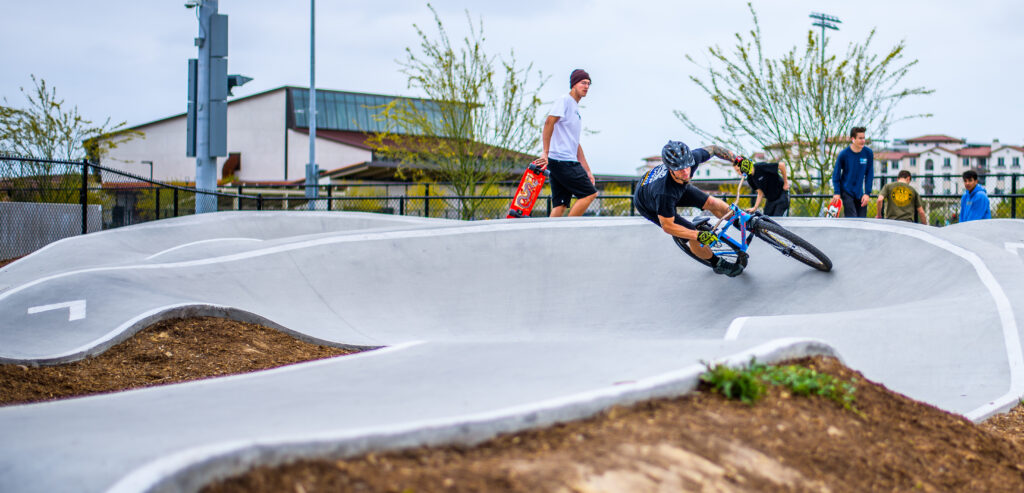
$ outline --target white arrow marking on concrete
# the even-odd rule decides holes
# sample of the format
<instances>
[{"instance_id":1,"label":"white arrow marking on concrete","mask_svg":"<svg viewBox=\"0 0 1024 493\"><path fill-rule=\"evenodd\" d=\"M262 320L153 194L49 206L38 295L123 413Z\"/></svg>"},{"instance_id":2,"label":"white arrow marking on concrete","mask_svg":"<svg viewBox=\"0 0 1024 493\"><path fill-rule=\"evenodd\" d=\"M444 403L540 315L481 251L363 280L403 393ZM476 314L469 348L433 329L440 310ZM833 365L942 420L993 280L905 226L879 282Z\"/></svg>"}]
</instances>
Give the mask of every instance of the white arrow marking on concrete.
<instances>
[{"instance_id":1,"label":"white arrow marking on concrete","mask_svg":"<svg viewBox=\"0 0 1024 493\"><path fill-rule=\"evenodd\" d=\"M82 299L67 302L54 304L30 307L27 311L28 314L35 314L47 311L68 308L69 310L69 321L73 321L86 318L86 300Z\"/></svg>"},{"instance_id":2,"label":"white arrow marking on concrete","mask_svg":"<svg viewBox=\"0 0 1024 493\"><path fill-rule=\"evenodd\" d=\"M1007 250L1012 253L1018 253L1017 250L1024 250L1024 243L1006 242L1005 241L1004 245Z\"/></svg>"}]
</instances>

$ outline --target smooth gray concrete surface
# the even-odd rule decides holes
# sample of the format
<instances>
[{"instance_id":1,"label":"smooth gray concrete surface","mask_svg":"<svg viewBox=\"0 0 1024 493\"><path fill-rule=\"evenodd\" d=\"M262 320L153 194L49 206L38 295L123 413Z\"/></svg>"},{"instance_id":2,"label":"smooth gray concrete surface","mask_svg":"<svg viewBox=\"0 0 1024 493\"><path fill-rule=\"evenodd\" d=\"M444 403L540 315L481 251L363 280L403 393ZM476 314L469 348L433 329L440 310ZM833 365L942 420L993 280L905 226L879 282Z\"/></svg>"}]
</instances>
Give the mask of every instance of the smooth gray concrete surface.
<instances>
[{"instance_id":1,"label":"smooth gray concrete surface","mask_svg":"<svg viewBox=\"0 0 1024 493\"><path fill-rule=\"evenodd\" d=\"M787 218L779 221L829 254L836 268L820 274L754 240L749 268L736 279L716 275L684 256L660 229L636 217L481 221L470 223L365 214L323 213L316 215L221 213L154 223L60 242L0 270L0 361L47 365L97 354L157 320L183 314L211 314L264 323L307 339L341 345L388 348L336 359L248 375L59 402L1 408L0 490L51 491L73 484L80 491L190 491L207 480L255 464L320 453L336 455L425 443L471 442L509 431L591 414L612 403L687 391L705 360L836 352L852 367L902 393L976 420L1011 407L1024 392L1019 324L1024 309L1024 241L1024 221L986 221L939 228L880 220ZM67 253L85 251L81 261L68 260Z\"/></svg>"}]
</instances>

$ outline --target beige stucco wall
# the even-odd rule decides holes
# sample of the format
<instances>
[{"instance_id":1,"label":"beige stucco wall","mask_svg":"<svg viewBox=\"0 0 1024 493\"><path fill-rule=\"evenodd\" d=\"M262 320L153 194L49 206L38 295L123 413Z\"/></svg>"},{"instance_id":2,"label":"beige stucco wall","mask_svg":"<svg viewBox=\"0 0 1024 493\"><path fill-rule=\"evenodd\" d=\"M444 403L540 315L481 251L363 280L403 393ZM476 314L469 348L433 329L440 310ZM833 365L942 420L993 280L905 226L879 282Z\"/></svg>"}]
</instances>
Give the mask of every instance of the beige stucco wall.
<instances>
[{"instance_id":1,"label":"beige stucco wall","mask_svg":"<svg viewBox=\"0 0 1024 493\"><path fill-rule=\"evenodd\" d=\"M282 89L230 102L228 106L228 151L241 153L241 169L235 174L241 179L247 181L303 180L309 153L308 134L286 130L286 90ZM153 161L153 178L159 181L193 181L195 176L195 158L186 156L186 122L184 114L136 128L146 135L121 145L100 161L102 165L147 177L150 168L141 161ZM317 159L322 171L370 160L370 151L318 138ZM226 157L219 157L217 161L217 179L223 178L221 174ZM287 153L287 175L284 171Z\"/></svg>"}]
</instances>

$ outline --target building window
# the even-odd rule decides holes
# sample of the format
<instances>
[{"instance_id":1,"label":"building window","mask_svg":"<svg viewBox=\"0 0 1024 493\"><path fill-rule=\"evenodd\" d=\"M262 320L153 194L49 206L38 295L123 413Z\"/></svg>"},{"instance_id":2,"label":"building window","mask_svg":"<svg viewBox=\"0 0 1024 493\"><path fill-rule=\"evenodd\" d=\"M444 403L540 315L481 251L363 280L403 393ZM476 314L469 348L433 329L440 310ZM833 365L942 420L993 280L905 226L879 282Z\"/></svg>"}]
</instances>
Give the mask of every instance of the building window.
<instances>
[{"instance_id":1,"label":"building window","mask_svg":"<svg viewBox=\"0 0 1024 493\"><path fill-rule=\"evenodd\" d=\"M965 168L969 168L970 166L970 159L966 157L965 156L962 160L963 167Z\"/></svg>"},{"instance_id":2,"label":"building window","mask_svg":"<svg viewBox=\"0 0 1024 493\"><path fill-rule=\"evenodd\" d=\"M1013 157L1012 160L1012 167L1015 168L1019 168L1020 166L1020 158L1018 157Z\"/></svg>"},{"instance_id":3,"label":"building window","mask_svg":"<svg viewBox=\"0 0 1024 493\"><path fill-rule=\"evenodd\" d=\"M932 159L927 159L925 163L925 170L928 171L934 170L934 163Z\"/></svg>"},{"instance_id":4,"label":"building window","mask_svg":"<svg viewBox=\"0 0 1024 493\"><path fill-rule=\"evenodd\" d=\"M1005 158L1003 157L999 157L997 160L997 167L1002 168L1006 167L1005 166Z\"/></svg>"},{"instance_id":5,"label":"building window","mask_svg":"<svg viewBox=\"0 0 1024 493\"><path fill-rule=\"evenodd\" d=\"M882 161L881 164L881 173L883 174L887 173L888 165L889 165L889 161Z\"/></svg>"},{"instance_id":6,"label":"building window","mask_svg":"<svg viewBox=\"0 0 1024 493\"><path fill-rule=\"evenodd\" d=\"M910 167L916 167L916 158L910 158Z\"/></svg>"},{"instance_id":7,"label":"building window","mask_svg":"<svg viewBox=\"0 0 1024 493\"><path fill-rule=\"evenodd\" d=\"M983 169L986 167L987 163L987 159L983 157L979 157L978 160L978 167Z\"/></svg>"},{"instance_id":8,"label":"building window","mask_svg":"<svg viewBox=\"0 0 1024 493\"><path fill-rule=\"evenodd\" d=\"M943 164L943 168L947 168L945 169L951 168L951 159L949 158L944 158Z\"/></svg>"}]
</instances>

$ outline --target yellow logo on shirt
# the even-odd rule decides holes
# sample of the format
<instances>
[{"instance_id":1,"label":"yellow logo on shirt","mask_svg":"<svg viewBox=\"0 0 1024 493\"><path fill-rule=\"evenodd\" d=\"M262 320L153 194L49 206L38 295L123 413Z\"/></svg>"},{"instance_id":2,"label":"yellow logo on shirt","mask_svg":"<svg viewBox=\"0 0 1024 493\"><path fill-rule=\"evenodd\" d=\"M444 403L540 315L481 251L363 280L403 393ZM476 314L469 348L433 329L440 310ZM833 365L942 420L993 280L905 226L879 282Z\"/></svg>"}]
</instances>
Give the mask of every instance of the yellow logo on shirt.
<instances>
[{"instance_id":1,"label":"yellow logo on shirt","mask_svg":"<svg viewBox=\"0 0 1024 493\"><path fill-rule=\"evenodd\" d=\"M895 205L899 207L904 207L911 204L912 192L909 187L903 186L897 186L899 187L894 187L890 193L890 197Z\"/></svg>"}]
</instances>

